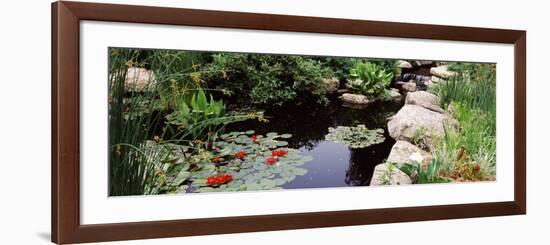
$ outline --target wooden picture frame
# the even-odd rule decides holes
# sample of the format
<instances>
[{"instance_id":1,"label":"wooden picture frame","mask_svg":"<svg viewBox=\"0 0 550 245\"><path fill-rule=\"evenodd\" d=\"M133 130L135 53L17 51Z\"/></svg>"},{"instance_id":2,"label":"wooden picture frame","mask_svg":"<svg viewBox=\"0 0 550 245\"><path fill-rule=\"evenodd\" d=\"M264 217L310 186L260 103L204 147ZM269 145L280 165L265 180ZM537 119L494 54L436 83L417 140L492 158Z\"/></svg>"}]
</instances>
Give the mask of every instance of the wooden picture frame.
<instances>
[{"instance_id":1,"label":"wooden picture frame","mask_svg":"<svg viewBox=\"0 0 550 245\"><path fill-rule=\"evenodd\" d=\"M51 233L52 241L59 244L184 236L327 227L432 220L526 214L526 31L404 23L294 16L169 8L59 1L52 4L52 146L51 165L52 216ZM514 111L515 115L514 128L514 200L507 202L393 208L251 216L178 220L90 225L80 225L80 148L79 45L79 22L83 20L140 23L267 30L390 37L514 44Z\"/></svg>"}]
</instances>

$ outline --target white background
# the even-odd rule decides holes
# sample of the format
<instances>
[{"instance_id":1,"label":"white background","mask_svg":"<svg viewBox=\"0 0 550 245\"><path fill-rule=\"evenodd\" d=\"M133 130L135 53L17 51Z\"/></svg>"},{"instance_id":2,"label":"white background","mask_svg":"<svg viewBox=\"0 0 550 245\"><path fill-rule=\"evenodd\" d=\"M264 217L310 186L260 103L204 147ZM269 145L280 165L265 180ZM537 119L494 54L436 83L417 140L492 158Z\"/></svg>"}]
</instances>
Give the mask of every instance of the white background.
<instances>
[{"instance_id":1,"label":"white background","mask_svg":"<svg viewBox=\"0 0 550 245\"><path fill-rule=\"evenodd\" d=\"M448 6L442 1L324 1L303 1L291 0L265 1L223 0L217 1L193 0L189 1L124 1L124 3L146 3L159 5L226 10L262 12L378 20L523 29L528 29L528 130L528 215L522 216L423 222L272 232L136 241L115 244L202 244L209 243L240 244L277 244L314 243L321 244L349 242L358 243L458 244L471 243L506 244L510 243L539 244L547 243L548 239L543 232L547 231L547 220L550 216L547 177L550 170L550 164L545 156L548 133L547 104L542 99L547 97L548 77L547 72L550 37L546 23L550 21L544 1L523 1L518 4L511 4L500 1L452 1ZM2 115L0 122L0 153L2 197L0 204L0 222L3 231L0 237L1 244L47 244L49 239L50 211L50 91L50 1L11 1L9 6L4 4L0 13L2 29L0 60L2 71L0 101Z\"/></svg>"}]
</instances>

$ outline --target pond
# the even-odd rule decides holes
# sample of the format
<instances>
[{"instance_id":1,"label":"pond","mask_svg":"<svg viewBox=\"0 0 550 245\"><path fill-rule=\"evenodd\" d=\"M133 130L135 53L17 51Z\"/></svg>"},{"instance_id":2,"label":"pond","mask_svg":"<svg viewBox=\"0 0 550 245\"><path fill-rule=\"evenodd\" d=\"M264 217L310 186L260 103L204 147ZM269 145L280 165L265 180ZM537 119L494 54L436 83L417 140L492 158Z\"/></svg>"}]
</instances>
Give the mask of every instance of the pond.
<instances>
[{"instance_id":1,"label":"pond","mask_svg":"<svg viewBox=\"0 0 550 245\"><path fill-rule=\"evenodd\" d=\"M327 107L314 104L275 108L265 111L265 115L270 122L248 121L229 125L227 131L243 131L251 129L260 134L265 134L269 132L290 133L294 136L288 139L289 147L299 149L303 155L310 156L314 159L303 166L308 170L306 175L296 177L294 180L281 186L286 189L332 187L357 186L368 186L370 182L375 166L383 162L388 156L395 141L389 136L386 127L386 118L396 113L403 105L399 102L374 102L364 109L345 108L337 98L333 98ZM345 145L325 140L329 127L346 126L356 126L363 123L369 129L380 128L384 129L385 142L360 149L352 149Z\"/></svg>"}]
</instances>

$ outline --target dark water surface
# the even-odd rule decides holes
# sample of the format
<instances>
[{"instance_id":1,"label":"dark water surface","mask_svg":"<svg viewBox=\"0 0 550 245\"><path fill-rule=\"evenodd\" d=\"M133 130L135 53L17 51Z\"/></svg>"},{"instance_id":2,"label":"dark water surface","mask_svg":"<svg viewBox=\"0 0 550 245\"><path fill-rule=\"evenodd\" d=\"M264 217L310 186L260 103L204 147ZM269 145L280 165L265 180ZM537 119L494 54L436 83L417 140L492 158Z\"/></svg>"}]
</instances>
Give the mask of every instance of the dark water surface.
<instances>
[{"instance_id":1,"label":"dark water surface","mask_svg":"<svg viewBox=\"0 0 550 245\"><path fill-rule=\"evenodd\" d=\"M354 186L364 186L369 185L375 166L386 159L395 141L388 135L386 125L386 118L394 114L401 108L402 104L397 102L376 102L363 109L354 109L343 107L337 98L329 106L313 105L303 105L291 107L283 107L266 111L264 116L268 117L268 124L255 121L248 121L228 126L229 131L255 130L259 134L264 134L268 132L290 133L294 136L288 140L289 147L299 149L303 154L312 156L313 160L302 166L309 171L305 176L297 176L295 180L282 186L284 189ZM325 140L325 136L328 132L328 127L345 126L355 126L362 123L369 128L384 128L386 140L382 143L365 148L352 150L345 145Z\"/></svg>"}]
</instances>

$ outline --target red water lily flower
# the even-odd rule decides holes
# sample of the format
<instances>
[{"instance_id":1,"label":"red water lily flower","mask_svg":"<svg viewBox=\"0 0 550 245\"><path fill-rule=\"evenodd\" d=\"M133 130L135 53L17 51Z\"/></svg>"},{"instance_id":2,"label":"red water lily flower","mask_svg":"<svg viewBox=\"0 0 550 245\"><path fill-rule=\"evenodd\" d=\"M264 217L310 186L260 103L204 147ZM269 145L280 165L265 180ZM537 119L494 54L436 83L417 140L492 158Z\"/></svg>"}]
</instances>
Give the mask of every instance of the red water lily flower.
<instances>
[{"instance_id":1,"label":"red water lily flower","mask_svg":"<svg viewBox=\"0 0 550 245\"><path fill-rule=\"evenodd\" d=\"M221 157L217 156L214 157L210 160L214 163L220 163L222 161Z\"/></svg>"},{"instance_id":2,"label":"red water lily flower","mask_svg":"<svg viewBox=\"0 0 550 245\"><path fill-rule=\"evenodd\" d=\"M211 176L207 177L207 185L212 186L216 186L228 183L232 181L233 179L232 175L228 174L224 174L224 175Z\"/></svg>"},{"instance_id":3,"label":"red water lily flower","mask_svg":"<svg viewBox=\"0 0 550 245\"><path fill-rule=\"evenodd\" d=\"M272 152L272 156L275 157L282 157L287 155L288 153L288 151L284 150L273 150Z\"/></svg>"},{"instance_id":4,"label":"red water lily flower","mask_svg":"<svg viewBox=\"0 0 550 245\"><path fill-rule=\"evenodd\" d=\"M251 138L255 143L257 140L257 135L255 134L251 136Z\"/></svg>"},{"instance_id":5,"label":"red water lily flower","mask_svg":"<svg viewBox=\"0 0 550 245\"><path fill-rule=\"evenodd\" d=\"M266 159L266 164L271 166L272 165L276 164L277 160L273 157L270 157Z\"/></svg>"},{"instance_id":6,"label":"red water lily flower","mask_svg":"<svg viewBox=\"0 0 550 245\"><path fill-rule=\"evenodd\" d=\"M246 153L243 151L239 151L235 153L235 157L242 160L246 157Z\"/></svg>"}]
</instances>

